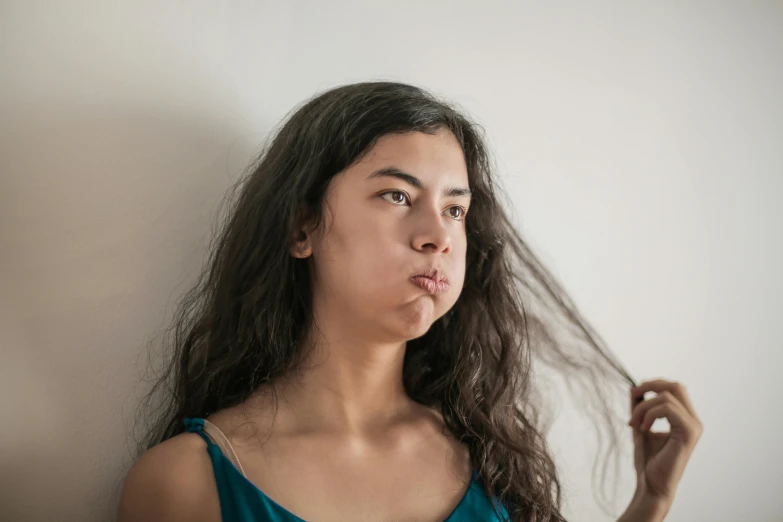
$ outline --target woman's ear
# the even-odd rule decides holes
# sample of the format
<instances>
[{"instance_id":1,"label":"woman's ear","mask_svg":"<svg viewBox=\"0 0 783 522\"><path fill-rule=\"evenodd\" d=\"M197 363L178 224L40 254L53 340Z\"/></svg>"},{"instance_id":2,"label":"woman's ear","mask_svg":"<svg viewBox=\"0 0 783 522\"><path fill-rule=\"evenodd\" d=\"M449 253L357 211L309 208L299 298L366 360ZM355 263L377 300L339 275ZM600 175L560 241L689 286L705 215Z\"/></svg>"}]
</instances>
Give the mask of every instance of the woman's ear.
<instances>
[{"instance_id":1,"label":"woman's ear","mask_svg":"<svg viewBox=\"0 0 783 522\"><path fill-rule=\"evenodd\" d=\"M310 238L303 229L300 231L297 237L294 241L290 251L292 256L299 258L308 258L312 253L312 247Z\"/></svg>"},{"instance_id":2,"label":"woman's ear","mask_svg":"<svg viewBox=\"0 0 783 522\"><path fill-rule=\"evenodd\" d=\"M312 253L312 234L308 233L310 225L309 219L310 217L310 210L303 206L300 209L297 219L298 227L298 231L296 235L292 240L292 244L290 250L291 255L298 258L308 258Z\"/></svg>"}]
</instances>

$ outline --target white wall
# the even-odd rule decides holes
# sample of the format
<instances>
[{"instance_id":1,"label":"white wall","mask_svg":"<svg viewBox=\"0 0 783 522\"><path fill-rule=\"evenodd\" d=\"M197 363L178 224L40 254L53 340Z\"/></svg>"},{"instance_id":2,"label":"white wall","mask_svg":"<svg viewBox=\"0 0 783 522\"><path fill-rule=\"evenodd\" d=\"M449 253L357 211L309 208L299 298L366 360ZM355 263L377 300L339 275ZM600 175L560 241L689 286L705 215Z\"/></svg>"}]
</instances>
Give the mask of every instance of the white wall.
<instances>
[{"instance_id":1,"label":"white wall","mask_svg":"<svg viewBox=\"0 0 783 522\"><path fill-rule=\"evenodd\" d=\"M494 1L383 2L137 1L124 3L96 1L44 2L6 0L0 4L0 368L0 405L5 423L0 431L0 520L111 520L117 503L111 488L127 468L127 436L147 358L139 354L151 334L166 325L173 303L199 271L218 201L269 130L295 104L319 90L360 79L395 79L427 86L462 104L486 127L521 227L594 325L640 381L661 376L686 383L706 429L682 482L668 521L770 521L783 519L783 458L781 447L781 341L783 138L783 5L779 2L691 2L528 4ZM609 520L595 505L589 481L592 456L581 451L590 433L579 425L561 424L556 446L565 469L567 512L575 520ZM628 501L631 485L624 485L620 505Z\"/></svg>"}]
</instances>

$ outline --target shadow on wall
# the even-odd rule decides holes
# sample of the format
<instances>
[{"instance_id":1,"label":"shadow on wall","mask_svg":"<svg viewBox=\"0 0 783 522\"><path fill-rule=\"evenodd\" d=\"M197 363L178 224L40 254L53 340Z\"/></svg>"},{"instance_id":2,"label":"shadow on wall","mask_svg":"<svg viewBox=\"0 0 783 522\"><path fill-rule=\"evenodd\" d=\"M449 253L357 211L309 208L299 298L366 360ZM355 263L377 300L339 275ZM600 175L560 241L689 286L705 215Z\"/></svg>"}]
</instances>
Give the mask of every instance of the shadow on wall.
<instances>
[{"instance_id":1,"label":"shadow on wall","mask_svg":"<svg viewBox=\"0 0 783 522\"><path fill-rule=\"evenodd\" d=\"M5 424L0 436L0 519L34 521L68 520L99 521L113 520L135 442L131 434L138 401L147 388L148 341L167 324L174 301L198 275L217 218L216 213L225 192L259 148L264 137L231 124L226 116L177 112L151 105L96 106L16 106L5 120L0 189L0 239L3 246L3 286L0 307L10 310L0 334L4 355L0 370L2 412L13 421Z\"/></svg>"}]
</instances>

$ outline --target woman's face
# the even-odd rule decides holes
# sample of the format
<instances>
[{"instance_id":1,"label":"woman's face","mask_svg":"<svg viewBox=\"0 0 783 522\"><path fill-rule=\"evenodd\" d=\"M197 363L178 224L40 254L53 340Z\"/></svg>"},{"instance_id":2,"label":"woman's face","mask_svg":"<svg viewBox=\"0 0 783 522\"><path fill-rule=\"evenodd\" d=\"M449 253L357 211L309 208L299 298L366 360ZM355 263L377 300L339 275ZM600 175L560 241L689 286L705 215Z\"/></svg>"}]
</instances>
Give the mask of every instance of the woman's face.
<instances>
[{"instance_id":1,"label":"woman's face","mask_svg":"<svg viewBox=\"0 0 783 522\"><path fill-rule=\"evenodd\" d=\"M406 341L421 336L454 305L463 287L466 255L466 235L465 220L470 201L467 170L462 149L450 131L442 130L433 135L418 132L385 136L357 163L335 176L327 189L325 211L325 237L315 230L302 244L304 256L312 254L314 270L314 310L319 321L337 321L359 335L378 342ZM448 278L448 287L434 293L412 282L412 276L432 268L437 269L440 277Z\"/></svg>"}]
</instances>

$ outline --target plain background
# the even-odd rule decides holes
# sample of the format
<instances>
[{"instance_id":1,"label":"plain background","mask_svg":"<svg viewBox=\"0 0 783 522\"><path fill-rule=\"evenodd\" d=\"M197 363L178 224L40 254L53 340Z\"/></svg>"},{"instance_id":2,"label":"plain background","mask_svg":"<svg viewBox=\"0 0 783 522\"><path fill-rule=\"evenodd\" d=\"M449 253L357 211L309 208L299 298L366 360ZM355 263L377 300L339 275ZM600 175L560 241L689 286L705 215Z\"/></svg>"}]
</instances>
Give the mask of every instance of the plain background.
<instances>
[{"instance_id":1,"label":"plain background","mask_svg":"<svg viewBox=\"0 0 783 522\"><path fill-rule=\"evenodd\" d=\"M669 521L774 521L783 519L783 456L781 448L781 339L783 143L783 5L779 2L524 3L492 1L366 2L236 1L0 2L0 386L0 520L104 521L114 518L118 482L128 469L129 422L143 388L144 349L150 335L167 325L175 299L191 284L201 268L217 204L269 132L293 106L328 87L360 80L391 79L423 85L460 104L484 126L523 233L637 380L661 377L685 383L706 427L680 486ZM566 513L572 520L611 521L596 505L590 485L590 428L565 414L552 434L565 485ZM621 484L617 511L626 505L634 484Z\"/></svg>"}]
</instances>

